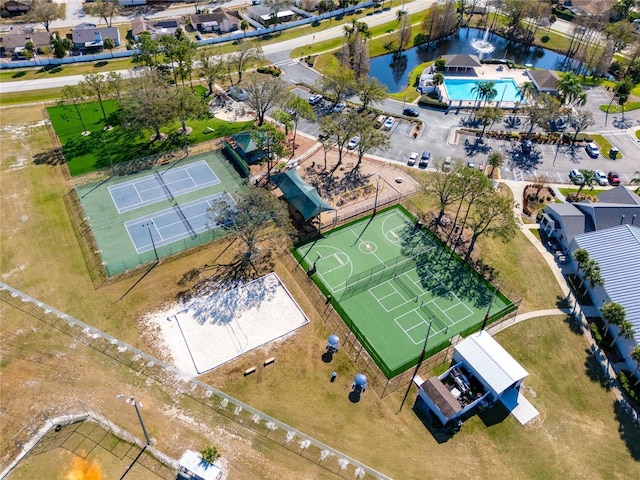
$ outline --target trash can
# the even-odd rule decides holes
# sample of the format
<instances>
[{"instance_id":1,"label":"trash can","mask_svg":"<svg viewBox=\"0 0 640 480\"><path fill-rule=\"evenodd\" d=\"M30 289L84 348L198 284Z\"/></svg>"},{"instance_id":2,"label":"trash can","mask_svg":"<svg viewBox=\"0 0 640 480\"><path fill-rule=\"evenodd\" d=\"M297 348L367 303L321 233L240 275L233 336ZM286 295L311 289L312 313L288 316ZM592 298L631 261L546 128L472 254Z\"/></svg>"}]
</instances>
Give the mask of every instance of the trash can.
<instances>
[{"instance_id":1,"label":"trash can","mask_svg":"<svg viewBox=\"0 0 640 480\"><path fill-rule=\"evenodd\" d=\"M617 158L619 151L616 147L611 147L610 152L610 158L615 160Z\"/></svg>"}]
</instances>

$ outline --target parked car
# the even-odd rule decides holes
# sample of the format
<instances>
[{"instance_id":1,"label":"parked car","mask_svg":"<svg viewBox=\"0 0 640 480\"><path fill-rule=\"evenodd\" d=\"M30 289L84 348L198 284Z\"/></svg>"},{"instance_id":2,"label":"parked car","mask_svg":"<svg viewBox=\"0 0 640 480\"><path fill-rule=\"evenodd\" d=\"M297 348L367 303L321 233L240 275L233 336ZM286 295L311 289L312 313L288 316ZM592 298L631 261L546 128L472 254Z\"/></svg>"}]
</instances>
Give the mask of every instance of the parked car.
<instances>
[{"instance_id":1,"label":"parked car","mask_svg":"<svg viewBox=\"0 0 640 480\"><path fill-rule=\"evenodd\" d=\"M328 139L330 135L329 135L325 132L321 131L320 133L319 131L318 138L320 140L324 140Z\"/></svg>"},{"instance_id":2,"label":"parked car","mask_svg":"<svg viewBox=\"0 0 640 480\"><path fill-rule=\"evenodd\" d=\"M600 154L598 146L593 142L587 142L585 146L586 151L589 156L593 158L597 158Z\"/></svg>"},{"instance_id":3,"label":"parked car","mask_svg":"<svg viewBox=\"0 0 640 480\"><path fill-rule=\"evenodd\" d=\"M384 123L383 126L384 129L389 130L393 127L395 123L395 119L392 117L387 117L387 118Z\"/></svg>"},{"instance_id":4,"label":"parked car","mask_svg":"<svg viewBox=\"0 0 640 480\"><path fill-rule=\"evenodd\" d=\"M450 157L446 157L443 163L442 170L443 172L447 172L451 171L452 165L452 158Z\"/></svg>"},{"instance_id":5,"label":"parked car","mask_svg":"<svg viewBox=\"0 0 640 480\"><path fill-rule=\"evenodd\" d=\"M580 185L584 184L584 178L581 172L577 169L571 169L569 173L569 178L573 184Z\"/></svg>"},{"instance_id":6,"label":"parked car","mask_svg":"<svg viewBox=\"0 0 640 480\"><path fill-rule=\"evenodd\" d=\"M353 150L354 149L359 145L360 141L360 137L358 136L353 136L349 141L347 145L347 149L349 150Z\"/></svg>"},{"instance_id":7,"label":"parked car","mask_svg":"<svg viewBox=\"0 0 640 480\"><path fill-rule=\"evenodd\" d=\"M333 107L332 112L335 113L339 113L343 111L346 107L346 103L344 102L339 102Z\"/></svg>"},{"instance_id":8,"label":"parked car","mask_svg":"<svg viewBox=\"0 0 640 480\"><path fill-rule=\"evenodd\" d=\"M419 113L416 109L412 108L406 108L403 110L403 114L406 116L411 117L418 117L419 115Z\"/></svg>"},{"instance_id":9,"label":"parked car","mask_svg":"<svg viewBox=\"0 0 640 480\"><path fill-rule=\"evenodd\" d=\"M430 158L430 152L426 150L422 152L419 163L419 167L421 168L425 168L428 166Z\"/></svg>"},{"instance_id":10,"label":"parked car","mask_svg":"<svg viewBox=\"0 0 640 480\"><path fill-rule=\"evenodd\" d=\"M606 174L601 170L595 170L594 172L594 176L596 180L599 185L604 186L608 185L608 179Z\"/></svg>"},{"instance_id":11,"label":"parked car","mask_svg":"<svg viewBox=\"0 0 640 480\"><path fill-rule=\"evenodd\" d=\"M375 127L378 128L382 127L382 126L386 120L387 117L384 115L379 115L376 119L375 123Z\"/></svg>"},{"instance_id":12,"label":"parked car","mask_svg":"<svg viewBox=\"0 0 640 480\"><path fill-rule=\"evenodd\" d=\"M323 98L323 96L319 94L313 94L315 95L311 95L308 100L309 104L314 105L315 105L321 102Z\"/></svg>"},{"instance_id":13,"label":"parked car","mask_svg":"<svg viewBox=\"0 0 640 480\"><path fill-rule=\"evenodd\" d=\"M619 185L621 184L621 180L618 173L614 171L609 171L607 176L608 180L611 185Z\"/></svg>"},{"instance_id":14,"label":"parked car","mask_svg":"<svg viewBox=\"0 0 640 480\"><path fill-rule=\"evenodd\" d=\"M526 139L522 144L522 150L524 154L530 154L533 148L533 146L531 140Z\"/></svg>"},{"instance_id":15,"label":"parked car","mask_svg":"<svg viewBox=\"0 0 640 480\"><path fill-rule=\"evenodd\" d=\"M476 167L476 166L475 162L469 161L468 160L467 164L466 164L468 168L475 169Z\"/></svg>"},{"instance_id":16,"label":"parked car","mask_svg":"<svg viewBox=\"0 0 640 480\"><path fill-rule=\"evenodd\" d=\"M407 164L409 166L414 166L416 163L419 155L418 152L412 152L411 154L410 152L409 158Z\"/></svg>"}]
</instances>

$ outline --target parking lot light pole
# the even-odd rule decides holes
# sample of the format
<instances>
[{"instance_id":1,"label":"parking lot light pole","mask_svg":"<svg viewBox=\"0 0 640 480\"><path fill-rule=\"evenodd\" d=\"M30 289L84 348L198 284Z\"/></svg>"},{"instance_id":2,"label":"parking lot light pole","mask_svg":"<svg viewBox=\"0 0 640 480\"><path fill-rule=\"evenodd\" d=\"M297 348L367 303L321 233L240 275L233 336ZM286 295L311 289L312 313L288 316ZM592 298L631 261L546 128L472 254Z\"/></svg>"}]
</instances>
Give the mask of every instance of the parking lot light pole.
<instances>
[{"instance_id":1,"label":"parking lot light pole","mask_svg":"<svg viewBox=\"0 0 640 480\"><path fill-rule=\"evenodd\" d=\"M149 436L143 421L139 408L138 403L134 397L129 397L124 401L133 405L135 409L138 419L143 431L145 438L146 444L147 446L151 444L151 440ZM123 394L119 394L115 397L118 399L122 399L124 396Z\"/></svg>"},{"instance_id":2,"label":"parking lot light pole","mask_svg":"<svg viewBox=\"0 0 640 480\"><path fill-rule=\"evenodd\" d=\"M377 175L376 186L375 196L374 201L373 216L375 216L377 211L377 205L379 189L380 173L381 172L377 172L376 175Z\"/></svg>"}]
</instances>

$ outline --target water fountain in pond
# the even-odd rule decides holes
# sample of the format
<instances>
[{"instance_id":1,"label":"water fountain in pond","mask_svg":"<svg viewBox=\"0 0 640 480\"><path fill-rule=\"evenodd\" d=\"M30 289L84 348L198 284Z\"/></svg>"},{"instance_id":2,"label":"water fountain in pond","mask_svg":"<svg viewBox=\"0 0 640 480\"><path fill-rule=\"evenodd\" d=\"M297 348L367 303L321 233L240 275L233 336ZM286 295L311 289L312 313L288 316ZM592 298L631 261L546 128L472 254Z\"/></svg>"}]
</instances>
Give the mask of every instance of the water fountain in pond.
<instances>
[{"instance_id":1,"label":"water fountain in pond","mask_svg":"<svg viewBox=\"0 0 640 480\"><path fill-rule=\"evenodd\" d=\"M475 38L470 41L472 48L478 53L480 60L486 54L490 54L495 50L495 46L490 42L488 41L489 29L487 28L484 32L483 38L481 39Z\"/></svg>"}]
</instances>

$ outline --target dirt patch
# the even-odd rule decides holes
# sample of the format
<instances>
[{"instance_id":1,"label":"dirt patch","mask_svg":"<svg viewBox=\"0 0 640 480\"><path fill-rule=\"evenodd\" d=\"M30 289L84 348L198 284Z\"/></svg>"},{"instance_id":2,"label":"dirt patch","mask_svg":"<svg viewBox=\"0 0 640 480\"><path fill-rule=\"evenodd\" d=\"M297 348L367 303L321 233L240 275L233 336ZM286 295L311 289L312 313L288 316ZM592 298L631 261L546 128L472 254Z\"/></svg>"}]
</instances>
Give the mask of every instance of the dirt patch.
<instances>
[{"instance_id":1,"label":"dirt patch","mask_svg":"<svg viewBox=\"0 0 640 480\"><path fill-rule=\"evenodd\" d=\"M555 199L555 193L551 187L546 186L543 184L532 184L525 187L523 195L523 213L530 217L536 218L539 212L543 211L544 208L547 203L553 203Z\"/></svg>"}]
</instances>

